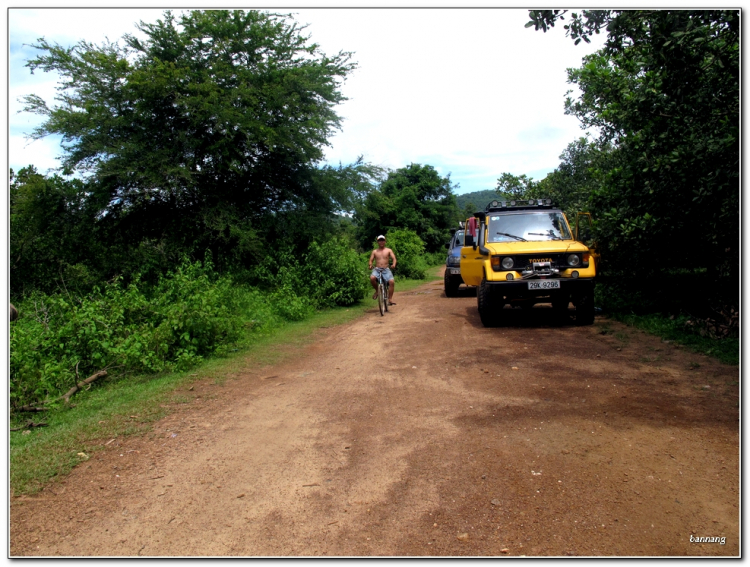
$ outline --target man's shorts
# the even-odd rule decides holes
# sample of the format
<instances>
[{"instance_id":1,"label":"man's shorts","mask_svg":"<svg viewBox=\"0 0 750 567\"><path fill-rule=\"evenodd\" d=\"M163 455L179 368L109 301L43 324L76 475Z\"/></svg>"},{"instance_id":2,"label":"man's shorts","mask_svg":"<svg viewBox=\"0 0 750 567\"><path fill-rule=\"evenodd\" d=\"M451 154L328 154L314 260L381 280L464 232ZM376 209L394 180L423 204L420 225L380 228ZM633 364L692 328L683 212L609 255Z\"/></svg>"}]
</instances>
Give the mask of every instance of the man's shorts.
<instances>
[{"instance_id":1,"label":"man's shorts","mask_svg":"<svg viewBox=\"0 0 750 567\"><path fill-rule=\"evenodd\" d=\"M383 280L387 282L394 279L394 278L389 268L382 269L380 268L376 268L372 270L371 276L377 278L379 271L382 271L383 279Z\"/></svg>"}]
</instances>

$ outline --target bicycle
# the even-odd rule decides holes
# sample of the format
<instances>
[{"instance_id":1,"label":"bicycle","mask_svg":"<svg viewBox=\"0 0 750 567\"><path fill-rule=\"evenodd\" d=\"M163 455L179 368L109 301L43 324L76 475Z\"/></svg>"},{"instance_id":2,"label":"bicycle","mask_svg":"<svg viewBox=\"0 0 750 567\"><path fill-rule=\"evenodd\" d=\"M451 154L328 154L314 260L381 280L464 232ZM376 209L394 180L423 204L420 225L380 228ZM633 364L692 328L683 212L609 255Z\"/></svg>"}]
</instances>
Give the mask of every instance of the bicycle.
<instances>
[{"instance_id":1,"label":"bicycle","mask_svg":"<svg viewBox=\"0 0 750 567\"><path fill-rule=\"evenodd\" d=\"M382 317L388 310L388 282L383 279L383 273L385 269L381 268L377 268L378 272L377 279L378 284L377 291L377 295L380 313Z\"/></svg>"}]
</instances>

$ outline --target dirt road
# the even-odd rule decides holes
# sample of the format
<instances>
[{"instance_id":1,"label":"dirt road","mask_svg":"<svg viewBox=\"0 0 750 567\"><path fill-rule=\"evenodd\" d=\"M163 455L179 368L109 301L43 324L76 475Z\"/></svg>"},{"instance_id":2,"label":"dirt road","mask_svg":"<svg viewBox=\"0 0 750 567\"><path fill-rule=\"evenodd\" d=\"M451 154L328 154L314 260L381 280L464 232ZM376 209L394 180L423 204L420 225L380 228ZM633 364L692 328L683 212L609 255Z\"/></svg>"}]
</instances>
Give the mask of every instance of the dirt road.
<instances>
[{"instance_id":1,"label":"dirt road","mask_svg":"<svg viewBox=\"0 0 750 567\"><path fill-rule=\"evenodd\" d=\"M384 318L374 312L348 325L322 330L319 339L286 363L195 383L176 393L182 402L145 437L121 438L105 446L66 478L33 496L11 498L11 556L518 556L666 556L740 555L738 367L725 366L604 318L591 327L554 326L545 309L516 310L508 327L483 329L471 291L449 300L438 281L396 296L397 305ZM724 543L696 543L701 538L724 538Z\"/></svg>"}]
</instances>

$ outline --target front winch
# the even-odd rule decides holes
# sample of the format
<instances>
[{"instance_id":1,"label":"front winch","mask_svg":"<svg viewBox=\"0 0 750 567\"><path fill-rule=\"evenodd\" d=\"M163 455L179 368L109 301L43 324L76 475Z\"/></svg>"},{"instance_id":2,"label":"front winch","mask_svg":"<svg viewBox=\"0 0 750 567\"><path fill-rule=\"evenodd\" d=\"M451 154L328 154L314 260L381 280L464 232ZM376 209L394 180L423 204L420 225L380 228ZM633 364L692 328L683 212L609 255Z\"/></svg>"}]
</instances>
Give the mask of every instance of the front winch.
<instances>
[{"instance_id":1,"label":"front winch","mask_svg":"<svg viewBox=\"0 0 750 567\"><path fill-rule=\"evenodd\" d=\"M522 279L528 279L536 277L543 277L555 275L559 275L560 271L559 269L552 267L552 263L548 261L543 262L533 262L531 268L522 271Z\"/></svg>"}]
</instances>

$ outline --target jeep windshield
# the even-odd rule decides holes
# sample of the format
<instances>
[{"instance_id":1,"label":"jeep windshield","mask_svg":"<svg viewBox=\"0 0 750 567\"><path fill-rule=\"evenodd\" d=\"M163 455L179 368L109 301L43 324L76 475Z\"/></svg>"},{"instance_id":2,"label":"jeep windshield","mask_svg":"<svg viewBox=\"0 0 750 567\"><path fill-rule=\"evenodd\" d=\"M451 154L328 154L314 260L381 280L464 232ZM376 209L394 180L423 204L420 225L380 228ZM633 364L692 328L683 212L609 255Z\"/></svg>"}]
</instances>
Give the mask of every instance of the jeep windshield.
<instances>
[{"instance_id":1,"label":"jeep windshield","mask_svg":"<svg viewBox=\"0 0 750 567\"><path fill-rule=\"evenodd\" d=\"M493 213L488 215L489 222L488 227L488 243L523 241L535 241L566 240L571 239L570 232L561 212L537 211L520 211L497 214Z\"/></svg>"}]
</instances>

